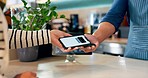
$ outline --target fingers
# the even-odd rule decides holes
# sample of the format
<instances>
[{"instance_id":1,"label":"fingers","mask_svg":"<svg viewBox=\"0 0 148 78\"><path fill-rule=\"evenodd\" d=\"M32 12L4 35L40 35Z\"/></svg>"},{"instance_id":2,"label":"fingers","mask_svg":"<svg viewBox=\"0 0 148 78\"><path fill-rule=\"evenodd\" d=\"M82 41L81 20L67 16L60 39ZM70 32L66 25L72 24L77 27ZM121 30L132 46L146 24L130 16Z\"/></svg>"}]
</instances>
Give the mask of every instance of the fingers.
<instances>
[{"instance_id":1,"label":"fingers","mask_svg":"<svg viewBox=\"0 0 148 78\"><path fill-rule=\"evenodd\" d=\"M79 48L77 47L74 48L70 48L66 49L61 48L63 49L60 49L64 52L70 52L74 50L77 50Z\"/></svg>"},{"instance_id":2,"label":"fingers","mask_svg":"<svg viewBox=\"0 0 148 78\"><path fill-rule=\"evenodd\" d=\"M68 36L73 36L71 34L63 32L64 31L56 30L52 30L51 33L52 31L51 36L51 40L52 44L53 44L58 47L64 52L70 52L74 50L78 49L78 47L65 49L63 47L59 41L58 39L61 37ZM84 48L80 48L85 52L90 52L95 51L96 48L98 45L99 44L95 37L91 35L85 34L85 35L90 41L92 43L96 45L97 45L97 46L93 46Z\"/></svg>"},{"instance_id":3,"label":"fingers","mask_svg":"<svg viewBox=\"0 0 148 78\"><path fill-rule=\"evenodd\" d=\"M79 48L85 52L85 53L92 52L96 50L96 46L92 45L94 46L88 47L81 47Z\"/></svg>"},{"instance_id":4,"label":"fingers","mask_svg":"<svg viewBox=\"0 0 148 78\"><path fill-rule=\"evenodd\" d=\"M64 36L72 36L72 35L64 32Z\"/></svg>"}]
</instances>

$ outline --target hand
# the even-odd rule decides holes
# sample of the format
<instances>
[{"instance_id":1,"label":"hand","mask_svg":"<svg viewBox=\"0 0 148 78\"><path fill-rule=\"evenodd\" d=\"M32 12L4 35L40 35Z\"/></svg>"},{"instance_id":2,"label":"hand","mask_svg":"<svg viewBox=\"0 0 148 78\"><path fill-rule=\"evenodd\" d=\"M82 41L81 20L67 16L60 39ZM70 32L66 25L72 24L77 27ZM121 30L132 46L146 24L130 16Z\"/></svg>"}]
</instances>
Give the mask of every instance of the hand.
<instances>
[{"instance_id":1,"label":"hand","mask_svg":"<svg viewBox=\"0 0 148 78\"><path fill-rule=\"evenodd\" d=\"M20 74L18 74L13 78L37 78L36 75L36 73L30 72L24 72Z\"/></svg>"},{"instance_id":2,"label":"hand","mask_svg":"<svg viewBox=\"0 0 148 78\"><path fill-rule=\"evenodd\" d=\"M64 52L68 52L78 49L76 46L76 48L72 48L64 49L62 45L59 41L58 39L61 37L67 36L71 36L71 35L62 31L58 30L51 30L50 35L51 39L51 43L56 46Z\"/></svg>"},{"instance_id":3,"label":"hand","mask_svg":"<svg viewBox=\"0 0 148 78\"><path fill-rule=\"evenodd\" d=\"M85 35L90 42L94 44L96 44L88 47L81 47L81 51L82 50L87 53L90 52L94 51L98 48L99 44L99 42L95 36L86 34Z\"/></svg>"}]
</instances>

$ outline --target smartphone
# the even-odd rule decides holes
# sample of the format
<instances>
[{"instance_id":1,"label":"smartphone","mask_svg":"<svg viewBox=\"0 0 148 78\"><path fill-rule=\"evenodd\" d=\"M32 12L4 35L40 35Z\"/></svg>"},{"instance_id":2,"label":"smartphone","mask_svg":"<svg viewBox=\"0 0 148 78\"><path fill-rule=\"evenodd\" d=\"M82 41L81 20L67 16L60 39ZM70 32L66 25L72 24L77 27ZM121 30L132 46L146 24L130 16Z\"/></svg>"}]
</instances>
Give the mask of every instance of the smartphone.
<instances>
[{"instance_id":1,"label":"smartphone","mask_svg":"<svg viewBox=\"0 0 148 78\"><path fill-rule=\"evenodd\" d=\"M93 44L83 35L79 35L77 36L71 36L59 38L59 40L65 49L69 48L70 46L72 48L81 46L85 47L95 45Z\"/></svg>"}]
</instances>

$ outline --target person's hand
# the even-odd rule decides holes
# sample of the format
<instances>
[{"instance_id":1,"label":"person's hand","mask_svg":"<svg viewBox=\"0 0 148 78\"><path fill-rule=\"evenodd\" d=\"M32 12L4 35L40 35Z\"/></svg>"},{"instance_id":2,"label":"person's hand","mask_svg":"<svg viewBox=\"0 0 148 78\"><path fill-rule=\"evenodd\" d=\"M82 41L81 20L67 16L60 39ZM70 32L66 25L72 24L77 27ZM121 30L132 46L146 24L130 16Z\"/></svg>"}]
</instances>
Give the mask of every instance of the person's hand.
<instances>
[{"instance_id":1,"label":"person's hand","mask_svg":"<svg viewBox=\"0 0 148 78\"><path fill-rule=\"evenodd\" d=\"M24 72L22 73L18 74L13 78L37 78L36 73L32 72Z\"/></svg>"},{"instance_id":2,"label":"person's hand","mask_svg":"<svg viewBox=\"0 0 148 78\"><path fill-rule=\"evenodd\" d=\"M85 34L85 35L90 42L94 44L96 44L88 47L81 47L80 49L87 53L89 52L93 52L94 51L98 48L99 44L99 42L95 36L87 34Z\"/></svg>"},{"instance_id":3,"label":"person's hand","mask_svg":"<svg viewBox=\"0 0 148 78\"><path fill-rule=\"evenodd\" d=\"M78 49L77 47L73 48L64 49L62 45L59 41L58 39L61 37L70 36L71 36L71 35L62 31L58 30L51 30L50 35L51 39L51 43L56 46L64 52L68 52Z\"/></svg>"}]
</instances>

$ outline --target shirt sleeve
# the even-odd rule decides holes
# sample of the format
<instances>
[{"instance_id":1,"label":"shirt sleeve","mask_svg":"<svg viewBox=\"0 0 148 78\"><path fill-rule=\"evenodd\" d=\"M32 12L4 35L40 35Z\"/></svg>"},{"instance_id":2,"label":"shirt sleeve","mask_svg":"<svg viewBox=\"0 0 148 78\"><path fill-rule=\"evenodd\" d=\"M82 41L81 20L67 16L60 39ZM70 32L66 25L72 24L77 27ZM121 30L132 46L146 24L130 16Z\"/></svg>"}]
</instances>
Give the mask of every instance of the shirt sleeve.
<instances>
[{"instance_id":1,"label":"shirt sleeve","mask_svg":"<svg viewBox=\"0 0 148 78\"><path fill-rule=\"evenodd\" d=\"M108 22L112 24L113 25L114 25L116 31L117 31L120 25L124 18L124 16L128 10L128 0L114 0L113 4L109 11L108 12L100 22L100 23L103 22Z\"/></svg>"},{"instance_id":2,"label":"shirt sleeve","mask_svg":"<svg viewBox=\"0 0 148 78\"><path fill-rule=\"evenodd\" d=\"M45 30L31 31L17 30L9 29L9 49L14 49L23 48L35 46L46 44L49 44L51 42L50 39L50 30Z\"/></svg>"}]
</instances>

